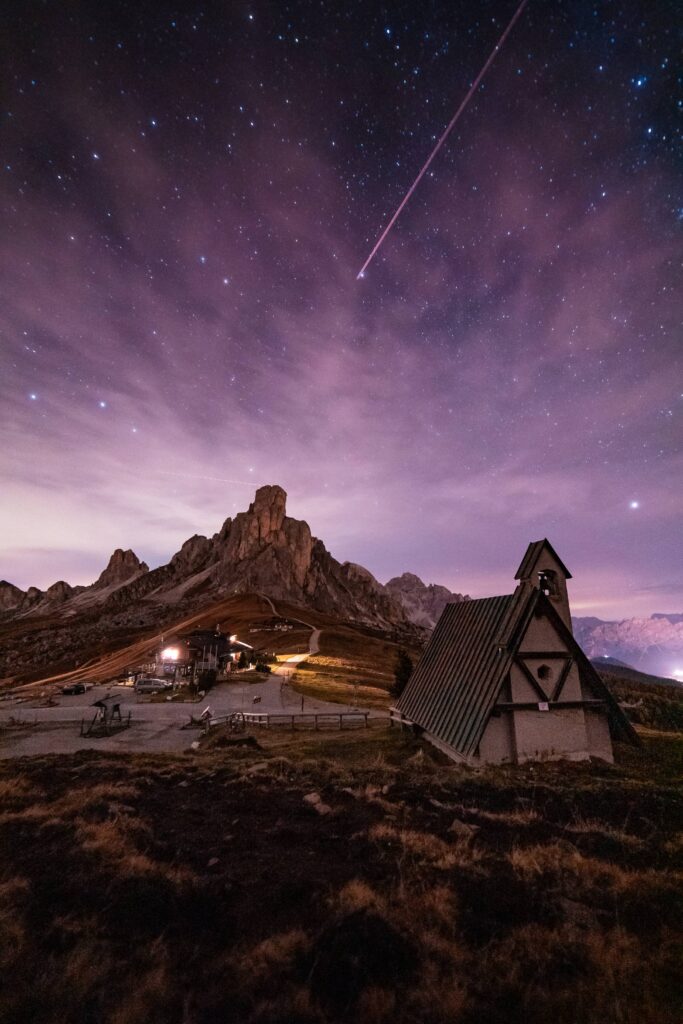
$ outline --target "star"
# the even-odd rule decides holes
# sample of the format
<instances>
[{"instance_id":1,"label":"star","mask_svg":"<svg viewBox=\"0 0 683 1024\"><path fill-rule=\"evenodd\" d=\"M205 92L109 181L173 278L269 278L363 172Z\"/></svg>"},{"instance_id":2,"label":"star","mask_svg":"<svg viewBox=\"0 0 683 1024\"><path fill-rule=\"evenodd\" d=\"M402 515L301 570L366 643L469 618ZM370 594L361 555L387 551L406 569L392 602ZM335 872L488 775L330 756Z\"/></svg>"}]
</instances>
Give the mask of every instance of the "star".
<instances>
[{"instance_id":1,"label":"star","mask_svg":"<svg viewBox=\"0 0 683 1024\"><path fill-rule=\"evenodd\" d=\"M70 48L68 24L52 23L47 4L17 18L31 29L1 40L10 87L0 118L9 130L0 168L8 288L0 313L0 345L10 351L0 383L0 404L18 423L9 470L27 465L41 482L57 472L74 509L60 527L64 553L78 549L85 503L77 499L81 476L111 466L111 521L118 531L136 500L123 470L127 454L156 491L135 529L155 550L176 544L173 503L157 477L167 457L260 484L287 481L302 510L327 484L334 497L319 528L331 543L350 504L373 510L377 486L390 513L383 525L363 515L347 552L390 576L403 568L433 572L433 580L487 593L481 578L512 558L513 537L527 533L526 503L513 497L533 487L534 528L560 542L569 562L606 565L586 586L609 617L655 611L647 580L664 576L675 559L676 525L663 498L675 476L681 350L676 332L676 230L683 222L683 202L675 195L675 131L683 100L671 99L676 74L669 2L650 0L634 23L624 5L591 5L589 18L551 3L540 21L529 2L463 117L430 164L373 266L355 276L454 114L520 0L495 0L479 18L450 3L385 5L315 5L293 0L267 20L254 2L198 6L159 17L149 5L128 5L114 22L98 0L82 0L87 44ZM210 517L199 488L186 497L189 531ZM250 499L245 492L211 496L216 517ZM423 506L427 537L408 561L414 530ZM265 448L277 478L247 459ZM156 536L157 501L170 504L162 536ZM561 478L578 499L564 504L555 492ZM619 586L622 568L636 584L626 595ZM443 506L457 504L457 530ZM633 483L646 498L623 496ZM604 514L591 517L588 496Z\"/></svg>"}]
</instances>

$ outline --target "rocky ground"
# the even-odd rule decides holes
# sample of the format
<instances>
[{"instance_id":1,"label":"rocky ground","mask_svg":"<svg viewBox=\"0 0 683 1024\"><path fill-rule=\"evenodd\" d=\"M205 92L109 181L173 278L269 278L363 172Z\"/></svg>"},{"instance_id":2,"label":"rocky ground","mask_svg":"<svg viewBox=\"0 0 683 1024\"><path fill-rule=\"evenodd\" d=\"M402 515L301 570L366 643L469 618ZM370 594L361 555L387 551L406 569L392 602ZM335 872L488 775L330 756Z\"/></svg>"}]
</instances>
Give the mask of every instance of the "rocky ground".
<instances>
[{"instance_id":1,"label":"rocky ground","mask_svg":"<svg viewBox=\"0 0 683 1024\"><path fill-rule=\"evenodd\" d=\"M680 777L683 736L648 732L643 750L618 750L618 766L562 764L473 771L441 763L433 752L395 730L377 726L366 732L311 736L212 737L209 746L192 755L132 756L93 753L15 760L0 765L0 844L4 852L0 880L0 1018L11 1023L210 1024L233 1021L275 1024L334 1021L523 1024L675 1023L683 1010L679 974L683 912Z\"/></svg>"}]
</instances>

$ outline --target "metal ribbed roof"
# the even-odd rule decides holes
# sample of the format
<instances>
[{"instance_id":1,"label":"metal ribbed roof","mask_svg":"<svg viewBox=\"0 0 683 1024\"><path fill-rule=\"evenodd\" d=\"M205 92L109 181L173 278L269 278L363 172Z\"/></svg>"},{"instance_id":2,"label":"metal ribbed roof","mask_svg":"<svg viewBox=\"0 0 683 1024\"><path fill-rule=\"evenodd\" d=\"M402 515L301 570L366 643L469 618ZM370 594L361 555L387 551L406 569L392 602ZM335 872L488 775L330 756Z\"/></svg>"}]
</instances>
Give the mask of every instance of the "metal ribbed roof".
<instances>
[{"instance_id":1,"label":"metal ribbed roof","mask_svg":"<svg viewBox=\"0 0 683 1024\"><path fill-rule=\"evenodd\" d=\"M466 757L475 751L511 663L510 645L514 643L521 626L525 624L540 592L528 586L521 586L511 595L447 604L430 641L397 705L398 710L411 721Z\"/></svg>"},{"instance_id":2,"label":"metal ribbed roof","mask_svg":"<svg viewBox=\"0 0 683 1024\"><path fill-rule=\"evenodd\" d=\"M396 706L403 716L466 758L475 752L532 615L537 610L550 619L578 664L581 674L597 697L605 701L612 729L624 739L639 742L632 726L552 605L542 592L529 583L521 583L512 595L465 601L447 605L438 622L431 639Z\"/></svg>"}]
</instances>

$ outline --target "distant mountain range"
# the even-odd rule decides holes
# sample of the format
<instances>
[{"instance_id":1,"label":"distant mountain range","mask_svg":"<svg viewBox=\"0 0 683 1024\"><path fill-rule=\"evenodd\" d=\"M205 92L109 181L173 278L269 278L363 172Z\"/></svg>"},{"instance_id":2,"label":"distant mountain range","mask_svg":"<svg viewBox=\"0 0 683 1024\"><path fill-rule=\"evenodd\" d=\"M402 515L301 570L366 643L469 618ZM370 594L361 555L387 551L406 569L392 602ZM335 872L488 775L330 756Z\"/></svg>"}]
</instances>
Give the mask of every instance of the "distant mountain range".
<instances>
[{"instance_id":1,"label":"distant mountain range","mask_svg":"<svg viewBox=\"0 0 683 1024\"><path fill-rule=\"evenodd\" d=\"M373 625L392 626L411 624L431 629L447 603L467 599L440 586L426 585L415 575L407 573L382 586L368 570L351 562L339 563L312 534L307 523L286 516L286 493L281 487L275 485L260 487L247 511L227 520L212 538L196 535L187 540L167 564L151 571L131 550L116 549L99 578L91 585L74 587L60 580L44 591L31 587L25 592L6 581L0 581L0 611L4 618L52 615L75 615L87 609L119 609L145 603L159 605L184 603L191 595L214 596L237 593L262 592L275 599L281 599Z\"/></svg>"},{"instance_id":2,"label":"distant mountain range","mask_svg":"<svg viewBox=\"0 0 683 1024\"><path fill-rule=\"evenodd\" d=\"M312 533L307 523L286 516L286 492L276 484L259 488L247 511L226 520L219 531L211 537L196 535L188 539L167 564L152 570L130 550L116 549L99 578L89 586L72 586L60 580L44 591L32 586L26 592L6 581L0 581L0 623L35 622L60 632L60 644L76 654L85 652L95 635L100 643L114 628L158 626L169 612L196 611L216 600L234 594L259 593L368 626L423 635L434 626L446 604L469 599L442 586L425 583L409 571L382 585L368 570L352 562L338 562ZM594 618L574 619L575 635L590 658L613 658L640 670L669 677L683 666L683 614L655 614L649 618L607 622ZM41 655L35 643L0 648L0 679L24 660L39 656L47 663L50 653L48 640Z\"/></svg>"},{"instance_id":3,"label":"distant mountain range","mask_svg":"<svg viewBox=\"0 0 683 1024\"><path fill-rule=\"evenodd\" d=\"M130 550L117 549L93 585L73 587L61 580L44 591L31 586L26 592L6 581L0 581L0 622L48 625L52 633L29 646L17 642L14 646L3 644L0 653L0 679L30 660L48 664L51 646L75 656L86 652L95 640L101 643L110 631L132 626L139 628L162 624L172 608L174 614L194 611L232 594L259 593L367 626L419 635L432 628L447 603L466 600L465 596L434 585L426 585L410 572L383 585L366 569L351 562L339 563L312 533L307 523L286 516L286 492L276 484L259 488L247 511L226 520L220 530L210 538L196 535L188 539L166 565L152 570Z\"/></svg>"},{"instance_id":4,"label":"distant mountain range","mask_svg":"<svg viewBox=\"0 0 683 1024\"><path fill-rule=\"evenodd\" d=\"M587 655L596 662L602 659L618 661L646 673L664 677L683 678L683 614L656 613L647 618L634 618L617 621L605 621L592 617L573 618L574 634ZM676 670L682 673L676 677Z\"/></svg>"}]
</instances>

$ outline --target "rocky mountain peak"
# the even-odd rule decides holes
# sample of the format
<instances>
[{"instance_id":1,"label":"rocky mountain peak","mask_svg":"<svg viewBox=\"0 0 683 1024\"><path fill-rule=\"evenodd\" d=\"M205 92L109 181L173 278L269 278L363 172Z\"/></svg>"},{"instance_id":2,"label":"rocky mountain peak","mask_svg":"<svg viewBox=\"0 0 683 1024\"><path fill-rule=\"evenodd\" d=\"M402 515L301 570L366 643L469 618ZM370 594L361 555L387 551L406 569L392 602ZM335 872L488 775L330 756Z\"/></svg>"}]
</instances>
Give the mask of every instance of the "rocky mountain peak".
<instances>
[{"instance_id":1,"label":"rocky mountain peak","mask_svg":"<svg viewBox=\"0 0 683 1024\"><path fill-rule=\"evenodd\" d=\"M403 588L424 588L425 586L424 582L415 574L408 572L403 572L400 577L395 577L387 583L387 587L391 584L396 585L400 584Z\"/></svg>"},{"instance_id":2,"label":"rocky mountain peak","mask_svg":"<svg viewBox=\"0 0 683 1024\"><path fill-rule=\"evenodd\" d=\"M175 573L190 573L195 572L203 568L211 558L213 550L212 541L202 535L195 535L184 542L180 550L174 554L169 564Z\"/></svg>"},{"instance_id":3,"label":"rocky mountain peak","mask_svg":"<svg viewBox=\"0 0 683 1024\"><path fill-rule=\"evenodd\" d=\"M446 587L433 584L426 585L417 575L405 571L400 577L396 577L388 581L385 588L391 596L401 606L406 617L412 622L429 629L433 628L447 604L468 600L467 596L452 592Z\"/></svg>"},{"instance_id":4,"label":"rocky mountain peak","mask_svg":"<svg viewBox=\"0 0 683 1024\"><path fill-rule=\"evenodd\" d=\"M189 538L167 563L151 571L130 549L116 549L97 581L89 587L72 587L60 580L45 594L33 587L24 593L10 584L0 585L0 611L5 617L64 609L64 615L89 614L97 607L103 616L125 613L145 617L150 607L189 606L228 594L255 593L383 628L412 628L411 624L431 628L447 601L462 599L445 588L426 587L418 577L408 572L385 587L366 568L351 562L339 563L312 534L307 522L286 515L287 493L276 484L259 487L247 509L226 520L218 533L210 538L198 535Z\"/></svg>"},{"instance_id":5,"label":"rocky mountain peak","mask_svg":"<svg viewBox=\"0 0 683 1024\"><path fill-rule=\"evenodd\" d=\"M270 593L269 586L274 594L294 598L304 585L311 563L313 540L310 529L305 522L286 517L286 492L279 485L266 485L257 490L253 501L246 512L237 514L233 520L227 520L214 542L218 545L219 564L214 575L225 584L232 580L238 566L242 566L241 578L244 585Z\"/></svg>"},{"instance_id":6,"label":"rocky mountain peak","mask_svg":"<svg viewBox=\"0 0 683 1024\"><path fill-rule=\"evenodd\" d=\"M119 585L130 580L136 576L149 571L146 563L140 561L131 549L124 550L119 548L112 553L107 566L100 575L93 587L100 589L106 587Z\"/></svg>"},{"instance_id":7,"label":"rocky mountain peak","mask_svg":"<svg viewBox=\"0 0 683 1024\"><path fill-rule=\"evenodd\" d=\"M47 590L45 596L56 603L59 603L69 599L75 592L73 587L63 580L60 580L51 585Z\"/></svg>"},{"instance_id":8,"label":"rocky mountain peak","mask_svg":"<svg viewBox=\"0 0 683 1024\"><path fill-rule=\"evenodd\" d=\"M254 500L250 505L247 514L255 517L258 524L260 540L266 541L281 529L285 518L287 495L283 488L277 485L266 485L259 488L256 492Z\"/></svg>"},{"instance_id":9,"label":"rocky mountain peak","mask_svg":"<svg viewBox=\"0 0 683 1024\"><path fill-rule=\"evenodd\" d=\"M25 595L21 589L5 580L0 580L0 611L7 611L19 607Z\"/></svg>"}]
</instances>

